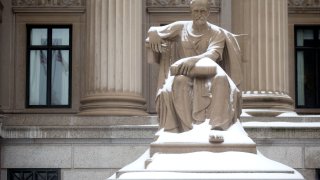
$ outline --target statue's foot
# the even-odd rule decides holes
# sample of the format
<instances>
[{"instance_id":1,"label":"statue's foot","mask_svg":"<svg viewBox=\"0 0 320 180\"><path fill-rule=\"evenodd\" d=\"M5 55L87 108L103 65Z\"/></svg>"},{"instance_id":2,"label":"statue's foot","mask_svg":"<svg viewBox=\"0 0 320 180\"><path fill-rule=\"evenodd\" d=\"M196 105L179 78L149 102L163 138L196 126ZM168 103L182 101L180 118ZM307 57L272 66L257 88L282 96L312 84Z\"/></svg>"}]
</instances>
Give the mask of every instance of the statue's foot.
<instances>
[{"instance_id":1,"label":"statue's foot","mask_svg":"<svg viewBox=\"0 0 320 180\"><path fill-rule=\"evenodd\" d=\"M213 126L212 125L211 130L217 130L222 131L224 129L222 127L218 126Z\"/></svg>"},{"instance_id":2,"label":"statue's foot","mask_svg":"<svg viewBox=\"0 0 320 180\"><path fill-rule=\"evenodd\" d=\"M209 142L212 143L220 143L224 142L224 138L222 134L219 134L215 132L213 132L209 134Z\"/></svg>"}]
</instances>

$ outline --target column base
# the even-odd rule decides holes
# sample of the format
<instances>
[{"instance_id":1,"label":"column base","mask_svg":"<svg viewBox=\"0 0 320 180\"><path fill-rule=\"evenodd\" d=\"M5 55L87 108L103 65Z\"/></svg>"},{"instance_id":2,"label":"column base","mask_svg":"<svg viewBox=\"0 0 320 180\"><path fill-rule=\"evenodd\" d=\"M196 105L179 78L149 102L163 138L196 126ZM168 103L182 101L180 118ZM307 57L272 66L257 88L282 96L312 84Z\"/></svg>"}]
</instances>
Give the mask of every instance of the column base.
<instances>
[{"instance_id":1,"label":"column base","mask_svg":"<svg viewBox=\"0 0 320 180\"><path fill-rule=\"evenodd\" d=\"M291 97L284 93L277 92L253 91L246 91L248 92L243 92L243 112L249 114L247 115L256 116L277 116L285 114L290 115L297 114L294 112L294 108L293 106L294 102Z\"/></svg>"},{"instance_id":2,"label":"column base","mask_svg":"<svg viewBox=\"0 0 320 180\"><path fill-rule=\"evenodd\" d=\"M104 116L143 116L148 115L146 112L146 105L145 107L146 102L143 97L136 94L126 93L108 93L104 94L89 96L82 98L81 103L80 111L79 115L88 115L93 116L91 115Z\"/></svg>"}]
</instances>

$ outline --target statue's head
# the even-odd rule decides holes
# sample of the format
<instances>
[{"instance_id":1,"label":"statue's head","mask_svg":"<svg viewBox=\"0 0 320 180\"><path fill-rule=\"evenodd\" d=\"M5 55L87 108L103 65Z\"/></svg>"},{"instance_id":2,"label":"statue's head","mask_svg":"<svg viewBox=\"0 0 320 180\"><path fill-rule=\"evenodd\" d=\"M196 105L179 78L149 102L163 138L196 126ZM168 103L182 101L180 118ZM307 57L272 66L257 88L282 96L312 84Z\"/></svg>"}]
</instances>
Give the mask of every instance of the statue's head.
<instances>
[{"instance_id":1,"label":"statue's head","mask_svg":"<svg viewBox=\"0 0 320 180\"><path fill-rule=\"evenodd\" d=\"M191 0L190 5L192 18L193 22L197 25L202 25L206 23L209 15L209 10L210 6L208 0Z\"/></svg>"}]
</instances>

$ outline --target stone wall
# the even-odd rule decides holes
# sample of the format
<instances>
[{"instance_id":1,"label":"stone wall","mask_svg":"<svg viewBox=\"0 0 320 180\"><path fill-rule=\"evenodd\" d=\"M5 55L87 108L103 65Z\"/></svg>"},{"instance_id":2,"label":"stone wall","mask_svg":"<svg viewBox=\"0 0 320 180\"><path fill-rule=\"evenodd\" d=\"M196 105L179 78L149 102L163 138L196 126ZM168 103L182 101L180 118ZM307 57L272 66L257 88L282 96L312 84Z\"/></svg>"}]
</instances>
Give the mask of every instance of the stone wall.
<instances>
[{"instance_id":1,"label":"stone wall","mask_svg":"<svg viewBox=\"0 0 320 180\"><path fill-rule=\"evenodd\" d=\"M11 115L4 118L1 133L1 165L2 179L6 180L7 173L7 168L61 168L61 172L63 180L74 179L82 180L91 179L103 179L111 175L116 171L137 158L143 154L153 140L154 135L157 130L157 119L155 116L143 117L85 117L69 115ZM298 117L258 118L250 117L243 117L242 120L246 131L253 140L257 143L259 151L267 157L292 167L296 169L304 175L307 180L316 180L316 169L320 168L320 124L315 122L319 122L320 116L302 116ZM283 124L275 123L275 121L280 122L293 122L295 123ZM264 122L262 123L253 123L251 122ZM43 116L47 117L45 120Z\"/></svg>"}]
</instances>

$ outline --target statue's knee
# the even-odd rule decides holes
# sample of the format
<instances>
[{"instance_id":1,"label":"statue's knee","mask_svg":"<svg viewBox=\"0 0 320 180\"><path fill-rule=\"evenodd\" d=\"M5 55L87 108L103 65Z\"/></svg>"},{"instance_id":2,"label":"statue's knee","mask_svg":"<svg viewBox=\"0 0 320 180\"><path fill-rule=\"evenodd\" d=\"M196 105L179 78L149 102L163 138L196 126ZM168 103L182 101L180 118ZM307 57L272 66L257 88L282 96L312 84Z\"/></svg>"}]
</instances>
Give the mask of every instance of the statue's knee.
<instances>
[{"instance_id":1,"label":"statue's knee","mask_svg":"<svg viewBox=\"0 0 320 180\"><path fill-rule=\"evenodd\" d=\"M191 81L191 78L187 77L188 76L178 75L180 76L176 76L174 79L173 86L179 86L177 87L185 86L189 85Z\"/></svg>"},{"instance_id":2,"label":"statue's knee","mask_svg":"<svg viewBox=\"0 0 320 180\"><path fill-rule=\"evenodd\" d=\"M213 78L216 79L218 81L228 81L227 75L223 74L218 74Z\"/></svg>"}]
</instances>

